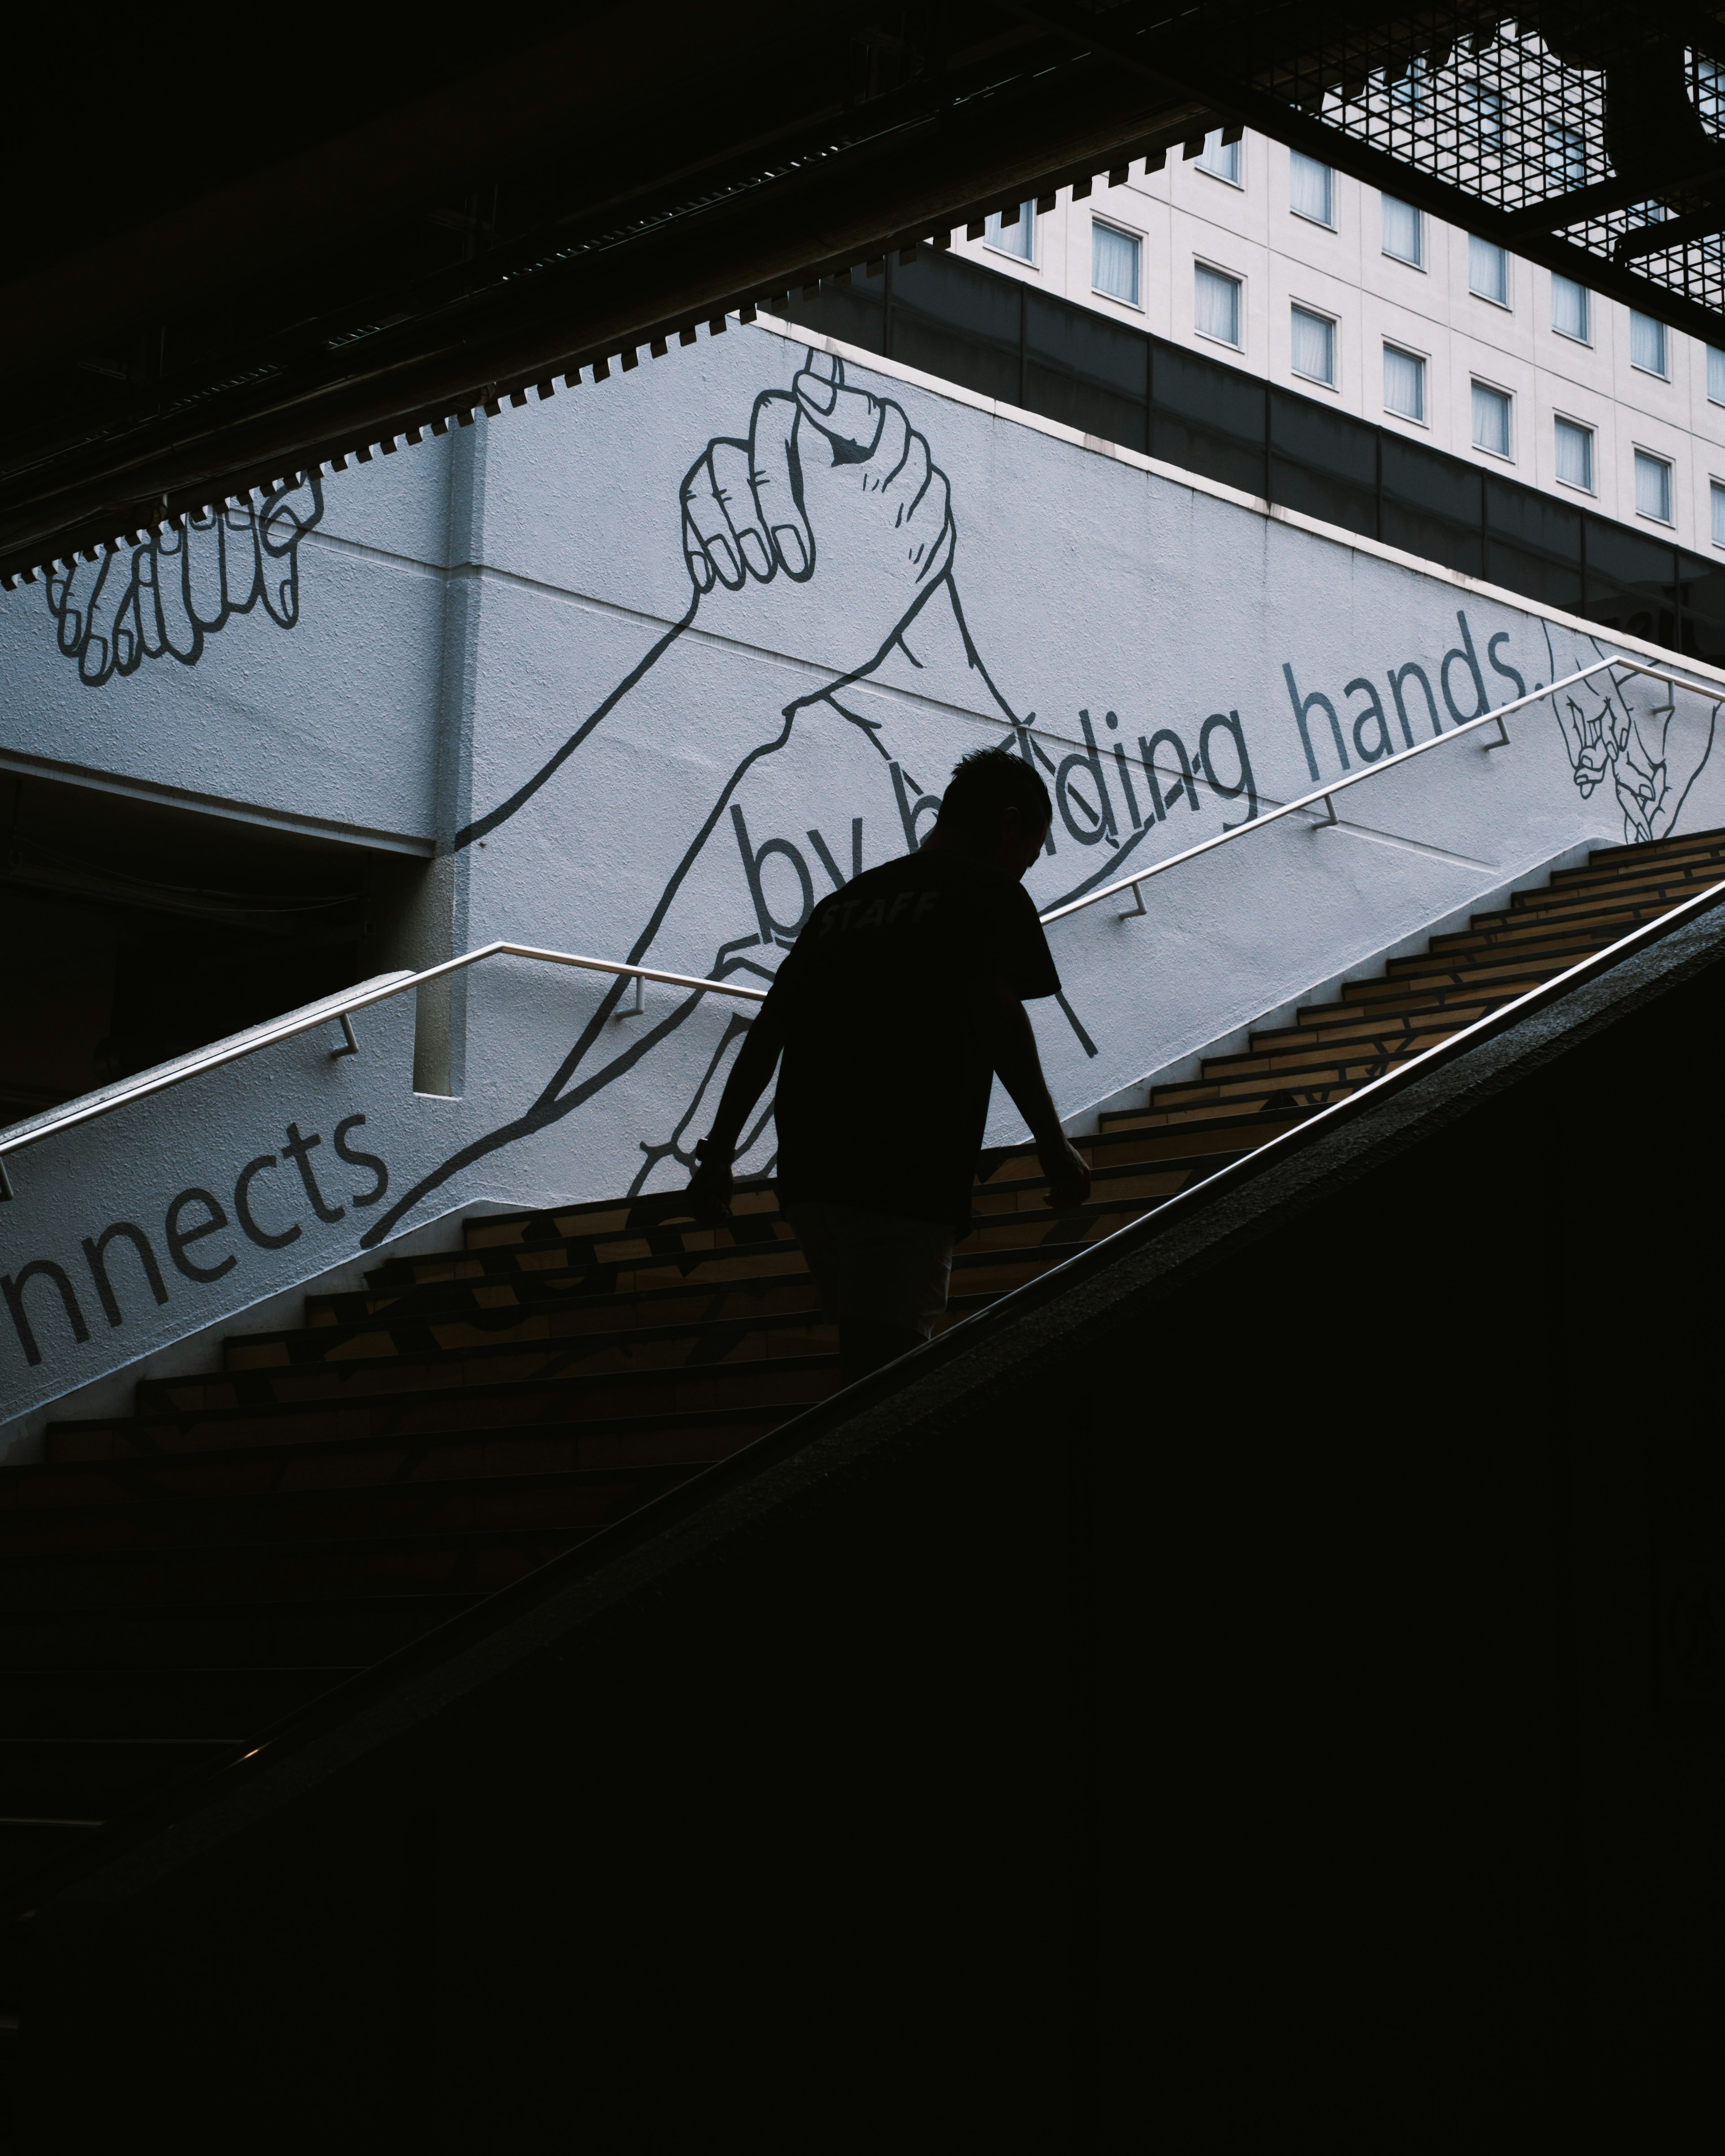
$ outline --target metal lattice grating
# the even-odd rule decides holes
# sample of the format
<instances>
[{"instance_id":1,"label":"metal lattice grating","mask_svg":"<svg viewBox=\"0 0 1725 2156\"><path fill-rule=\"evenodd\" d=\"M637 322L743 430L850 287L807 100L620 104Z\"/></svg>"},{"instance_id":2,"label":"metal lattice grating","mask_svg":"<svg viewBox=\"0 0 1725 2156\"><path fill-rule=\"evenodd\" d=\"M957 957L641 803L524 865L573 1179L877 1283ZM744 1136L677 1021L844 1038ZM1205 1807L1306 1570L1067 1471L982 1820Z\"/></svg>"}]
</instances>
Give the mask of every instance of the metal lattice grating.
<instances>
[{"instance_id":1,"label":"metal lattice grating","mask_svg":"<svg viewBox=\"0 0 1725 2156\"><path fill-rule=\"evenodd\" d=\"M1439 7L1373 19L1365 10L1337 7L1230 10L1242 48L1259 55L1251 85L1355 145L1510 218L1527 238L1564 242L1674 296L1725 316L1725 21L1698 10L1688 17L1587 0L1567 0L1514 15L1486 8ZM1666 244L1655 235L1665 223L1674 228Z\"/></svg>"}]
</instances>

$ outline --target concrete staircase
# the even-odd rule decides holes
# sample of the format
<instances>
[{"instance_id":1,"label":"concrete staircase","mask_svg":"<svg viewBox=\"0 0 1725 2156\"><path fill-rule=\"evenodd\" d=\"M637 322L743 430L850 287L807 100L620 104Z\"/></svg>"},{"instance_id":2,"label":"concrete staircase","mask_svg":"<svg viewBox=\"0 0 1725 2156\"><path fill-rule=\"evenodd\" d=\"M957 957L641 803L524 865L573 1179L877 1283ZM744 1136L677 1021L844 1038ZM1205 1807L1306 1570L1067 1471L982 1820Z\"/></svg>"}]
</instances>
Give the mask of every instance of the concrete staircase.
<instances>
[{"instance_id":1,"label":"concrete staircase","mask_svg":"<svg viewBox=\"0 0 1725 2156\"><path fill-rule=\"evenodd\" d=\"M272 1722L837 1389L836 1342L770 1187L741 1192L732 1223L715 1232L692 1225L671 1195L470 1222L459 1250L385 1263L361 1292L310 1297L303 1328L230 1337L219 1372L140 1384L134 1414L54 1425L43 1462L0 1475L0 1869L14 1877L191 1770L233 1758ZM1367 981L1129 1111L1107 1115L1091 1140L1092 1201L1071 1213L1051 1213L1030 1151L992 1156L977 1194L978 1226L954 1257L952 1323L1725 875L1725 832L1631 849L1611 849Z\"/></svg>"}]
</instances>

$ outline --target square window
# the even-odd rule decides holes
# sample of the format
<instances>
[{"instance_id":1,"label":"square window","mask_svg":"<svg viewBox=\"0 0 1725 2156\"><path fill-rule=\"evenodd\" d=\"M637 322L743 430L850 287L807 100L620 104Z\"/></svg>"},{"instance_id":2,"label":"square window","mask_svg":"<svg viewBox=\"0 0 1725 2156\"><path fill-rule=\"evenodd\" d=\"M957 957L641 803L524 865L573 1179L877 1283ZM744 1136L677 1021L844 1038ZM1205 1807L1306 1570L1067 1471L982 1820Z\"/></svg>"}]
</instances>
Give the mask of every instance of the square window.
<instances>
[{"instance_id":1,"label":"square window","mask_svg":"<svg viewBox=\"0 0 1725 2156\"><path fill-rule=\"evenodd\" d=\"M1291 309L1291 371L1297 375L1332 388L1335 384L1335 322L1295 304Z\"/></svg>"},{"instance_id":2,"label":"square window","mask_svg":"<svg viewBox=\"0 0 1725 2156\"><path fill-rule=\"evenodd\" d=\"M1545 177L1548 183L1567 192L1579 190L1586 184L1586 161L1584 140L1579 131L1552 124L1545 130Z\"/></svg>"},{"instance_id":3,"label":"square window","mask_svg":"<svg viewBox=\"0 0 1725 2156\"><path fill-rule=\"evenodd\" d=\"M1502 247L1470 235L1469 244L1469 290L1501 306L1509 306L1509 276L1507 252Z\"/></svg>"},{"instance_id":4,"label":"square window","mask_svg":"<svg viewBox=\"0 0 1725 2156\"><path fill-rule=\"evenodd\" d=\"M1423 217L1419 208L1384 195L1382 198L1382 252L1417 267L1423 264Z\"/></svg>"},{"instance_id":5,"label":"square window","mask_svg":"<svg viewBox=\"0 0 1725 2156\"><path fill-rule=\"evenodd\" d=\"M1003 213L996 213L986 220L984 243L993 249L1028 262L1034 259L1034 200L1020 204L1017 220L1010 224L1003 224Z\"/></svg>"},{"instance_id":6,"label":"square window","mask_svg":"<svg viewBox=\"0 0 1725 2156\"><path fill-rule=\"evenodd\" d=\"M1583 343L1590 343L1590 295L1587 288L1574 280L1553 273L1552 279L1552 326L1556 332Z\"/></svg>"},{"instance_id":7,"label":"square window","mask_svg":"<svg viewBox=\"0 0 1725 2156\"><path fill-rule=\"evenodd\" d=\"M1712 542L1716 546L1725 547L1725 485L1715 479L1710 484L1712 534Z\"/></svg>"},{"instance_id":8,"label":"square window","mask_svg":"<svg viewBox=\"0 0 1725 2156\"><path fill-rule=\"evenodd\" d=\"M1093 288L1097 293L1135 306L1139 305L1141 247L1139 239L1093 218Z\"/></svg>"},{"instance_id":9,"label":"square window","mask_svg":"<svg viewBox=\"0 0 1725 2156\"><path fill-rule=\"evenodd\" d=\"M1707 386L1708 400L1716 403L1725 404L1725 352L1710 346L1707 349Z\"/></svg>"},{"instance_id":10,"label":"square window","mask_svg":"<svg viewBox=\"0 0 1725 2156\"><path fill-rule=\"evenodd\" d=\"M1558 416L1555 420L1556 477L1564 484L1588 492L1593 491L1594 429Z\"/></svg>"},{"instance_id":11,"label":"square window","mask_svg":"<svg viewBox=\"0 0 1725 2156\"><path fill-rule=\"evenodd\" d=\"M1512 398L1507 393L1476 381L1471 386L1472 438L1474 447L1506 459L1511 456L1511 424Z\"/></svg>"},{"instance_id":12,"label":"square window","mask_svg":"<svg viewBox=\"0 0 1725 2156\"><path fill-rule=\"evenodd\" d=\"M1384 402L1387 412L1423 423L1425 417L1425 362L1423 357L1386 343L1384 348Z\"/></svg>"},{"instance_id":13,"label":"square window","mask_svg":"<svg viewBox=\"0 0 1725 2156\"><path fill-rule=\"evenodd\" d=\"M1668 461L1638 449L1635 452L1635 495L1637 514L1668 526L1671 521L1671 466Z\"/></svg>"},{"instance_id":14,"label":"square window","mask_svg":"<svg viewBox=\"0 0 1725 2156\"><path fill-rule=\"evenodd\" d=\"M1291 151L1291 207L1294 214L1321 225L1333 228L1333 172L1331 167L1297 151Z\"/></svg>"},{"instance_id":15,"label":"square window","mask_svg":"<svg viewBox=\"0 0 1725 2156\"><path fill-rule=\"evenodd\" d=\"M1471 121L1472 131L1481 148L1497 152L1502 147L1502 99L1501 92L1484 87L1476 81L1462 85L1463 100Z\"/></svg>"},{"instance_id":16,"label":"square window","mask_svg":"<svg viewBox=\"0 0 1725 2156\"><path fill-rule=\"evenodd\" d=\"M1416 120L1425 114L1427 104L1428 63L1422 56L1415 55L1409 63L1404 74L1391 83L1390 97L1393 119L1409 122Z\"/></svg>"},{"instance_id":17,"label":"square window","mask_svg":"<svg viewBox=\"0 0 1725 2156\"><path fill-rule=\"evenodd\" d=\"M1661 321L1635 311L1630 311L1631 364L1636 369L1665 379L1668 377L1666 326Z\"/></svg>"},{"instance_id":18,"label":"square window","mask_svg":"<svg viewBox=\"0 0 1725 2156\"><path fill-rule=\"evenodd\" d=\"M1194 326L1198 334L1237 348L1240 346L1240 280L1200 264L1196 265L1195 313Z\"/></svg>"},{"instance_id":19,"label":"square window","mask_svg":"<svg viewBox=\"0 0 1725 2156\"><path fill-rule=\"evenodd\" d=\"M1199 169L1235 186L1240 185L1240 142L1237 136L1232 142L1224 141L1222 130L1213 131L1205 136L1203 151L1196 161Z\"/></svg>"}]
</instances>

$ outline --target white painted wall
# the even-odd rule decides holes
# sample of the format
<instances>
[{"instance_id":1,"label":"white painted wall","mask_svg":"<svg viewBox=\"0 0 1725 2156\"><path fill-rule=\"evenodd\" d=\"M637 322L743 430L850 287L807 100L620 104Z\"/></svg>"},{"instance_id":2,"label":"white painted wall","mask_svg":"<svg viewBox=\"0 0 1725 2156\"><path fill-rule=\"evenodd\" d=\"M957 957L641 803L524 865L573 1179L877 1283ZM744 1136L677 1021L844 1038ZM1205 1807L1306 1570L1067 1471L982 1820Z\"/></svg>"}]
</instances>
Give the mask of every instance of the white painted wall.
<instances>
[{"instance_id":1,"label":"white painted wall","mask_svg":"<svg viewBox=\"0 0 1725 2156\"><path fill-rule=\"evenodd\" d=\"M1029 886L1043 909L1403 745L1391 671L1423 670L1443 728L1599 655L1589 627L936 382L766 325L742 330L323 483L324 516L300 541L297 624L236 614L187 667L165 655L86 685L37 588L0 600L7 752L105 783L205 789L232 810L439 837L464 945L504 936L695 973L766 982L814 895L903 850L960 753L1014 739L1057 781L1062 814ZM361 1055L331 1060L333 1024L12 1157L0 1254L35 1349L0 1306L0 1417L27 1430L42 1406L455 1210L680 1188L737 1039L736 1005L649 986L644 1017L623 1016L607 980L504 959L478 968L457 1000L451 1096L414 1094L411 998L363 1016ZM1342 827L1318 834L1289 819L1154 881L1145 918L1100 905L1050 932L1068 1002L1034 1008L1051 1085L1068 1117L1581 846L1725 823L1725 755L1712 755L1709 704L1624 681L1558 711L1534 706L1504 754L1458 742L1348 794ZM784 490L794 454L815 552L812 572L698 590L685 551L684 491L711 469L743 501L753 465ZM113 1324L83 1245L120 1220L147 1238L166 1300L158 1303L127 1238L109 1244ZM1412 738L1433 733L1416 675L1402 675ZM336 1131L388 1174L336 1158ZM1158 819L1141 746L1158 737ZM1189 801L1174 779L1206 741ZM743 1167L771 1163L770 1125Z\"/></svg>"}]
</instances>

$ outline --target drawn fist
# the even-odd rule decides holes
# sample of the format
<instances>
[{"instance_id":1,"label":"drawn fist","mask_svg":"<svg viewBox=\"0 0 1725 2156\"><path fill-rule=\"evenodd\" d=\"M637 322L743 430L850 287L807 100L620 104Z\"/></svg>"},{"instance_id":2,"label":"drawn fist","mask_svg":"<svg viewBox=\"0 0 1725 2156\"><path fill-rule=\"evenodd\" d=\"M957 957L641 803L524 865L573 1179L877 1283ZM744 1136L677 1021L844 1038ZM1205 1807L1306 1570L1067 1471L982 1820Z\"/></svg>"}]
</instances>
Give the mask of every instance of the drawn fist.
<instances>
[{"instance_id":1,"label":"drawn fist","mask_svg":"<svg viewBox=\"0 0 1725 2156\"><path fill-rule=\"evenodd\" d=\"M201 657L206 636L218 631L233 614L250 612L260 598L272 619L289 629L298 621L297 549L301 538L322 516L321 482L313 478L265 496L264 503L208 511L131 549L105 556L95 563L75 562L66 573L49 578L46 593L62 653L77 661L81 680L90 687L134 672L146 657L171 655L189 666Z\"/></svg>"},{"instance_id":2,"label":"drawn fist","mask_svg":"<svg viewBox=\"0 0 1725 2156\"><path fill-rule=\"evenodd\" d=\"M947 482L899 404L845 384L842 361L812 352L789 392L767 392L756 398L749 439L716 438L692 466L682 485L683 544L696 592L820 584L822 600L838 603L835 626L875 653L946 572L956 542Z\"/></svg>"}]
</instances>

